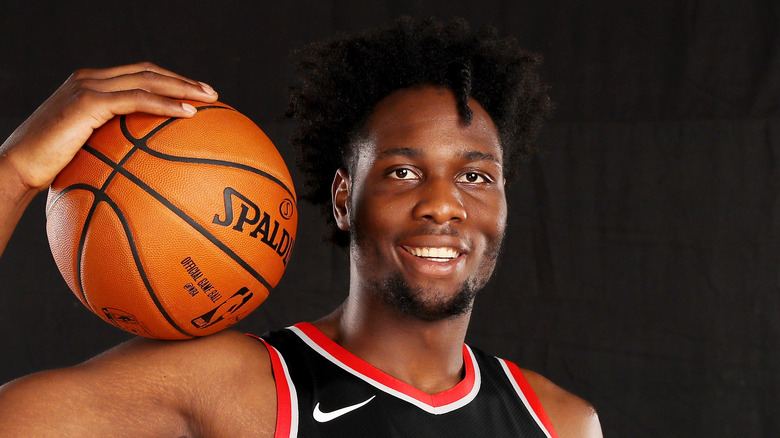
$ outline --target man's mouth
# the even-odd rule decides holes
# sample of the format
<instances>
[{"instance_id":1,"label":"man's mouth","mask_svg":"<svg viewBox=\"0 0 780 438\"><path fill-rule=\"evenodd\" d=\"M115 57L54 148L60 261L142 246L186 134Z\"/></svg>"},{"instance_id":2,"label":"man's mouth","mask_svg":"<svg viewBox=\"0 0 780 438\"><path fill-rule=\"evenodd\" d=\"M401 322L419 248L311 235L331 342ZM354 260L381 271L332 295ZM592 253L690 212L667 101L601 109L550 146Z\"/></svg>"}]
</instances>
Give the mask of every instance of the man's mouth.
<instances>
[{"instance_id":1,"label":"man's mouth","mask_svg":"<svg viewBox=\"0 0 780 438\"><path fill-rule=\"evenodd\" d=\"M446 247L413 247L403 246L403 249L409 253L417 257L436 262L448 262L460 256L460 252L452 248Z\"/></svg>"}]
</instances>

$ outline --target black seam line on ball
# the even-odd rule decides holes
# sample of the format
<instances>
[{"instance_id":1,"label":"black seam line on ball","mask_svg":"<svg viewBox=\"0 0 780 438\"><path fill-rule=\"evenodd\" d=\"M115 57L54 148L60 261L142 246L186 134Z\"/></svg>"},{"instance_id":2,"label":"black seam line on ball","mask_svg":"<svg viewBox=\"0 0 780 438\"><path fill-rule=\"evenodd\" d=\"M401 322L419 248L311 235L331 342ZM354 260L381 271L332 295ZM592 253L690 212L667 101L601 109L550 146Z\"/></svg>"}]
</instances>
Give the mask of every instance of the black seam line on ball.
<instances>
[{"instance_id":1,"label":"black seam line on ball","mask_svg":"<svg viewBox=\"0 0 780 438\"><path fill-rule=\"evenodd\" d=\"M106 179L100 189L105 192L116 175L118 168L123 166L138 149L143 145L147 138L171 123L176 118L169 118L159 124L146 136L140 139L135 138L130 133L126 121L127 115L121 115L119 121L121 133L133 146L119 161L116 165L112 165L113 170Z\"/></svg>"},{"instance_id":2,"label":"black seam line on ball","mask_svg":"<svg viewBox=\"0 0 780 438\"><path fill-rule=\"evenodd\" d=\"M169 161L176 162L213 165L234 168L244 170L261 176L276 184L285 190L292 198L297 208L297 200L291 189L283 182L273 175L257 168L247 165L224 160L177 156L163 153L150 148L147 144L148 140L161 129L165 126L178 119L174 118L168 120L140 139L135 139L127 132L123 116L122 121L122 130L128 140L133 142L134 146L155 157ZM196 109L199 111L209 109L225 109L231 111L236 111L228 107L213 105L211 106L203 106ZM124 158L120 163L120 167L125 161Z\"/></svg>"},{"instance_id":3,"label":"black seam line on ball","mask_svg":"<svg viewBox=\"0 0 780 438\"><path fill-rule=\"evenodd\" d=\"M81 262L87 231L93 215L100 202L104 202L110 206L116 215L124 230L137 270L148 293L158 310L170 325L182 334L191 337L195 337L195 335L188 333L176 324L164 308L153 288L151 285L142 263L130 228L126 218L119 207L111 197L101 190L87 184L80 183L69 186L61 191L57 198L58 199L65 194L74 190L86 190L92 192L95 197L82 230L77 255L77 280L81 295L84 301L93 312L96 312L85 295L82 279L81 270Z\"/></svg>"},{"instance_id":4,"label":"black seam line on ball","mask_svg":"<svg viewBox=\"0 0 780 438\"><path fill-rule=\"evenodd\" d=\"M121 133L133 146L122 158L117 164L120 168L125 164L134 153L139 149L149 152L146 142L158 132L180 118L173 117L169 118L160 123L144 136L139 138L134 137L130 132L127 123L127 115L121 115L119 121ZM104 192L115 176L117 167L114 167L113 172L109 175L101 188ZM226 107L215 105L199 107L204 109L209 108L220 108L231 109Z\"/></svg>"},{"instance_id":5,"label":"black seam line on ball","mask_svg":"<svg viewBox=\"0 0 780 438\"><path fill-rule=\"evenodd\" d=\"M168 200L137 177L125 169L120 167L94 148L85 145L83 149L90 153L100 160L113 167L126 178L145 191L200 233L231 258L270 291L273 288L267 280L250 265L196 221Z\"/></svg>"}]
</instances>

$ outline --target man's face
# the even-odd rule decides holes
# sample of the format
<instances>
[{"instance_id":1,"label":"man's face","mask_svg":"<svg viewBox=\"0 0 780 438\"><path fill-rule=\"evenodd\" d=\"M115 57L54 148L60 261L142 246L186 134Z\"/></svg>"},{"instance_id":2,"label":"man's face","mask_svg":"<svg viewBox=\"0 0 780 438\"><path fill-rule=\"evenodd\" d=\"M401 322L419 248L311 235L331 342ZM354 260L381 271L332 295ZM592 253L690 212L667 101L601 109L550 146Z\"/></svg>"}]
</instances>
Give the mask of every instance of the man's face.
<instances>
[{"instance_id":1,"label":"man's face","mask_svg":"<svg viewBox=\"0 0 780 438\"><path fill-rule=\"evenodd\" d=\"M431 87L398 90L380 102L372 113L366 125L366 136L357 144L358 152L353 174L341 186L350 186L348 196L334 189L337 221L342 229L349 227L351 235L352 280L371 293L381 295L385 301L403 312L424 320L436 320L468 312L476 292L484 286L494 270L505 228L507 211L502 168L502 152L496 127L484 109L474 99L468 102L474 114L472 123L467 126L462 123L452 91Z\"/></svg>"}]
</instances>

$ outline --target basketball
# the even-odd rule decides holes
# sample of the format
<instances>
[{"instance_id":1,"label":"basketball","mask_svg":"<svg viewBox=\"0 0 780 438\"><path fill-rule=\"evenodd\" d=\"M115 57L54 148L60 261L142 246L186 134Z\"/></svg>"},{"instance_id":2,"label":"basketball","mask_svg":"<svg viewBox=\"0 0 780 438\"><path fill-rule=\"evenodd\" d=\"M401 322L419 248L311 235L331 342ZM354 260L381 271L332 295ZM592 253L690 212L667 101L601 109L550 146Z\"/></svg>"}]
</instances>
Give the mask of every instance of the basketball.
<instances>
[{"instance_id":1,"label":"basketball","mask_svg":"<svg viewBox=\"0 0 780 438\"><path fill-rule=\"evenodd\" d=\"M139 113L115 117L95 132L50 187L46 204L47 230L51 250L61 274L78 299L96 315L119 328L141 336L160 339L184 339L212 334L237 322L262 303L281 278L291 254L297 230L297 201L290 174L282 157L267 136L247 117L221 102L209 104L189 101L199 111L190 119L168 118Z\"/></svg>"}]
</instances>

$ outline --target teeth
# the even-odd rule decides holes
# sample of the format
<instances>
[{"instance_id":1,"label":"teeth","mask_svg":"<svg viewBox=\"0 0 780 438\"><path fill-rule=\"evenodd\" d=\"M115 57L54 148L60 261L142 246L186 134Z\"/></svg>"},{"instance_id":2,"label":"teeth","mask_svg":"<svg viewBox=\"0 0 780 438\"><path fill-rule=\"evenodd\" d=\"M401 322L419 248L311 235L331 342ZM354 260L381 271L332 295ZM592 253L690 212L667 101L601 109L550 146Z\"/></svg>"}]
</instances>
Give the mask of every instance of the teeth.
<instances>
[{"instance_id":1,"label":"teeth","mask_svg":"<svg viewBox=\"0 0 780 438\"><path fill-rule=\"evenodd\" d=\"M437 259L445 259L443 260L453 259L459 256L459 252L451 248L423 247L415 247L413 248L406 248L407 251L414 255L418 257Z\"/></svg>"}]
</instances>

